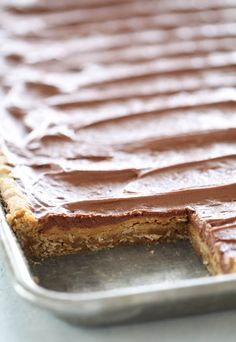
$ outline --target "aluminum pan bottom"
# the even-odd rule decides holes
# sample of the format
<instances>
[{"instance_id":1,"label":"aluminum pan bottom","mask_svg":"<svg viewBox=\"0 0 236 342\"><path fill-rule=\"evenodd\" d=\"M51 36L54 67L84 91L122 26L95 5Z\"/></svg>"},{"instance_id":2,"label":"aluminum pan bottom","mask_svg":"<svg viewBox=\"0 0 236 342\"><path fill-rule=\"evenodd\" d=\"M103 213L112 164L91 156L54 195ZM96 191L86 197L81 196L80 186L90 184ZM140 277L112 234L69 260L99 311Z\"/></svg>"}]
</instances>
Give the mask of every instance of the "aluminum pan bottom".
<instances>
[{"instance_id":1,"label":"aluminum pan bottom","mask_svg":"<svg viewBox=\"0 0 236 342\"><path fill-rule=\"evenodd\" d=\"M1 235L3 244L13 273L15 289L21 296L38 305L71 322L89 325L99 325L129 322L133 322L207 312L219 310L236 308L236 275L210 277L188 242L180 242L173 244L168 244L144 246L127 246L99 252L87 252L76 255L46 259L37 263L26 259L14 235L5 220L4 213L0 209L0 215L2 220Z\"/></svg>"}]
</instances>

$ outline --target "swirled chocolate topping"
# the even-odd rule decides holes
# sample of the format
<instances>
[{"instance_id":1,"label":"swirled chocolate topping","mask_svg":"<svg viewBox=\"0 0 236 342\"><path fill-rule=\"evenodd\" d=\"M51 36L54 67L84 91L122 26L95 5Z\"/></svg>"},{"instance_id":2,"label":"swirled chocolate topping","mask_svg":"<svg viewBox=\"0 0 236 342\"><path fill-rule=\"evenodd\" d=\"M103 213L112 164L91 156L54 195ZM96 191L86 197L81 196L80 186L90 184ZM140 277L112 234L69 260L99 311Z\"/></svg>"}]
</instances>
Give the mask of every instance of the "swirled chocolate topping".
<instances>
[{"instance_id":1,"label":"swirled chocolate topping","mask_svg":"<svg viewBox=\"0 0 236 342\"><path fill-rule=\"evenodd\" d=\"M33 212L38 219L50 225L50 217L61 223L65 218L72 219L81 218L77 225L93 226L138 215L172 215L176 213L197 213L198 221L210 223L219 240L235 243L236 235L233 229L236 221L236 89L236 22L236 2L232 0L223 1L215 0L198 1L181 0L149 1L129 0L45 1L14 1L2 5L0 41L2 49L1 85L4 109L1 121L5 150L12 165L17 182L27 197Z\"/></svg>"}]
</instances>

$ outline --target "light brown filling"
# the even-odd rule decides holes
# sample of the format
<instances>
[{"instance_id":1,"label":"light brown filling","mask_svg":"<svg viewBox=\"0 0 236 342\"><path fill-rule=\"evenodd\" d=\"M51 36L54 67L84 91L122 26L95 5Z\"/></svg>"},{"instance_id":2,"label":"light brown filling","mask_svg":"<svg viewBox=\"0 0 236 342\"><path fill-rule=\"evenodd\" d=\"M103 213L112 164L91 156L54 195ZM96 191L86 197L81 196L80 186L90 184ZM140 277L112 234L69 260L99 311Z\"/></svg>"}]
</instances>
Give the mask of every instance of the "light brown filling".
<instances>
[{"instance_id":1,"label":"light brown filling","mask_svg":"<svg viewBox=\"0 0 236 342\"><path fill-rule=\"evenodd\" d=\"M65 230L55 226L43 232L38 232L34 229L30 233L26 231L24 222L17 222L14 230L21 241L25 249L32 254L38 256L61 255L75 252L86 249L95 250L106 248L111 248L117 245L131 243L148 242L173 241L177 239L184 239L188 238L187 216L181 216L179 217L173 217L165 218L151 217L136 219L132 219L116 224L92 228L75 228L71 227Z\"/></svg>"}]
</instances>

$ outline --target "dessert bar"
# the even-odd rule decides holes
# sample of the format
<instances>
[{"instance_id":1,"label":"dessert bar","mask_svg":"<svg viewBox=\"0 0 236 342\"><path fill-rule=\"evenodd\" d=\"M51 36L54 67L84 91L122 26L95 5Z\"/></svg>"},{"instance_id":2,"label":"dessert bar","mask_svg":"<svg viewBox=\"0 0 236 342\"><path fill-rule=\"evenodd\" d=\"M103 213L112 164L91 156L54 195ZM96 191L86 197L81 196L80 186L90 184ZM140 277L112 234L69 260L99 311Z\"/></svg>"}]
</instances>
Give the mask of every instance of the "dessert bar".
<instances>
[{"instance_id":1,"label":"dessert bar","mask_svg":"<svg viewBox=\"0 0 236 342\"><path fill-rule=\"evenodd\" d=\"M213 0L199 1L179 0L159 1L123 0L15 1L1 3L1 68L1 125L0 192L7 219L26 252L36 256L62 255L92 249L110 248L120 244L162 242L188 238L212 274L236 272L236 51L236 2Z\"/></svg>"}]
</instances>

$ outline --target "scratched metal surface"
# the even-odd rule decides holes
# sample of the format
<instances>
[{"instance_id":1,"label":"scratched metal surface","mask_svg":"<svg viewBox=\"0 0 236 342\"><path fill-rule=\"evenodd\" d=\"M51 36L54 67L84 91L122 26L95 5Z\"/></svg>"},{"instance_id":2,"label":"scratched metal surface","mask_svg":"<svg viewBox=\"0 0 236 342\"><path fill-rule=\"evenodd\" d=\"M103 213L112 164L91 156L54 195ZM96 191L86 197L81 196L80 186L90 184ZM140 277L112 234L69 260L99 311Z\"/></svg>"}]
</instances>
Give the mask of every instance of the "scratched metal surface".
<instances>
[{"instance_id":1,"label":"scratched metal surface","mask_svg":"<svg viewBox=\"0 0 236 342\"><path fill-rule=\"evenodd\" d=\"M1 239L5 252L6 258L12 273L13 284L17 292L23 297L35 305L39 306L72 323L95 326L152 320L236 308L236 275L231 275L212 277L208 273L188 242L184 241L170 244L125 246L98 252L85 252L75 255L33 261L26 258L11 229L6 222L4 214L0 207L1 230L0 228Z\"/></svg>"},{"instance_id":2,"label":"scratched metal surface","mask_svg":"<svg viewBox=\"0 0 236 342\"><path fill-rule=\"evenodd\" d=\"M175 243L129 246L117 247L113 249L96 252L83 252L79 254L45 259L41 262L30 262L32 272L38 279L41 286L57 291L75 292L82 292L108 290L117 288L155 284L169 284L179 280L207 276L208 272L195 253L189 242L185 241L180 241Z\"/></svg>"}]
</instances>

